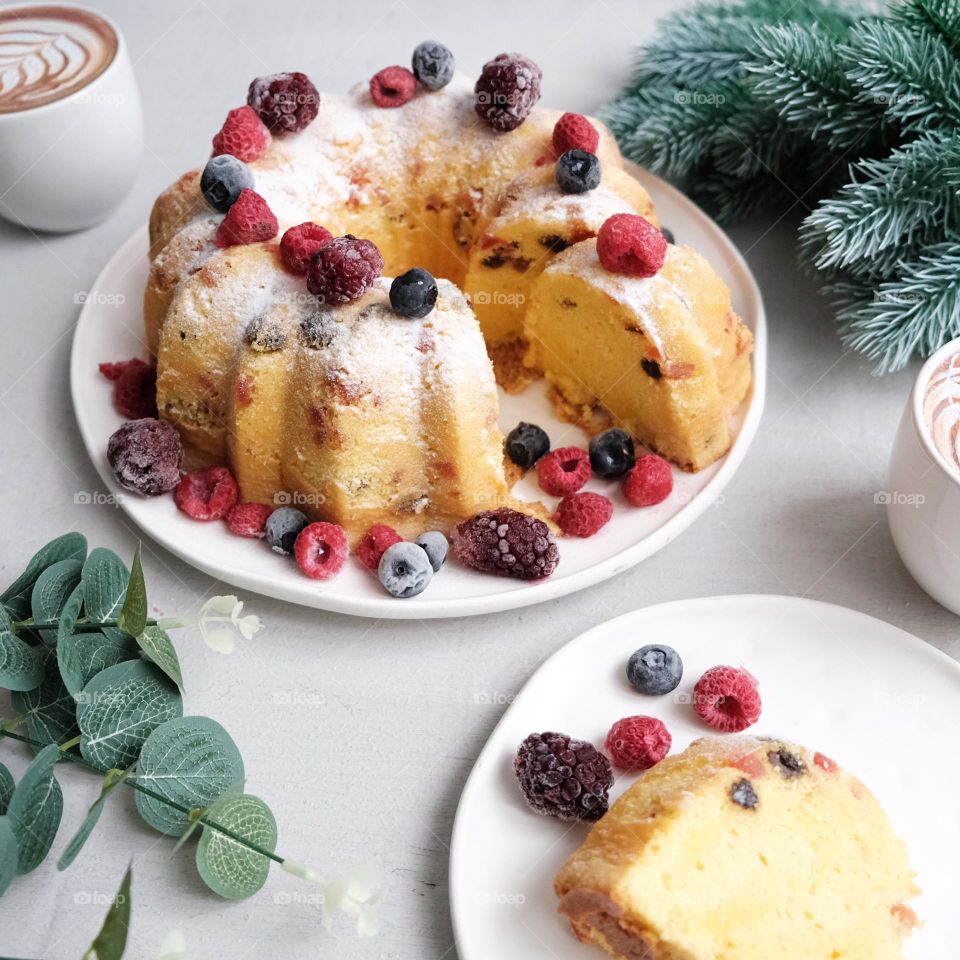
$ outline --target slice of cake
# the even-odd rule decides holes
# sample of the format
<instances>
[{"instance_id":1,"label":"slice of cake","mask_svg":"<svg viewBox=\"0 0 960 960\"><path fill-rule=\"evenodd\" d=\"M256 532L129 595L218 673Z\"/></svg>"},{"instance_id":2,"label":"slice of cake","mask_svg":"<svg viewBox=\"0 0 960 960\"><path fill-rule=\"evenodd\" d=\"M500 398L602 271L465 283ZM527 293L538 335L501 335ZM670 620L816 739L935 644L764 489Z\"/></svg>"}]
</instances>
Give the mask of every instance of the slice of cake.
<instances>
[{"instance_id":1,"label":"slice of cake","mask_svg":"<svg viewBox=\"0 0 960 960\"><path fill-rule=\"evenodd\" d=\"M480 225L469 259L463 289L470 299L491 353L496 358L498 349L522 339L524 314L529 300L529 288L555 255L575 243L595 235L604 221L617 212L631 210L658 224L650 197L638 181L618 167L604 167L600 184L596 189L578 193L564 193L557 183L554 165L550 164L515 180L505 191L495 215Z\"/></svg>"},{"instance_id":2,"label":"slice of cake","mask_svg":"<svg viewBox=\"0 0 960 960\"><path fill-rule=\"evenodd\" d=\"M881 806L863 785L824 756L782 741L741 736L696 741L684 753L668 757L641 777L592 829L585 843L567 862L554 881L560 908L581 940L599 945L621 960L893 960L902 956L901 941L917 922L906 901L917 893L903 843L896 837Z\"/></svg>"},{"instance_id":3,"label":"slice of cake","mask_svg":"<svg viewBox=\"0 0 960 960\"><path fill-rule=\"evenodd\" d=\"M607 271L597 257L597 241L589 238L558 254L531 287L531 299L524 321L524 335L530 345L525 363L543 372L555 390L567 417L587 421L598 411L652 449L687 470L699 471L726 453L732 440L728 419L750 389L752 336L733 309L729 289L705 259L687 246L668 245L662 267L651 277L635 277Z\"/></svg>"}]
</instances>

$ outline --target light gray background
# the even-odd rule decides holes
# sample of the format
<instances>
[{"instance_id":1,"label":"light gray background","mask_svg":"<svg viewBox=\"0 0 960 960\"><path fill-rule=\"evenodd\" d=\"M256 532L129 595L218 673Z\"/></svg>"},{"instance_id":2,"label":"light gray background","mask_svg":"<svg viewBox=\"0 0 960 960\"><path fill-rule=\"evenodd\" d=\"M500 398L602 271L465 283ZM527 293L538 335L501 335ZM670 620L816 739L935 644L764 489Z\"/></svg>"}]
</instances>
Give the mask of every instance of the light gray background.
<instances>
[{"instance_id":1,"label":"light gray background","mask_svg":"<svg viewBox=\"0 0 960 960\"><path fill-rule=\"evenodd\" d=\"M428 623L376 622L324 614L253 596L245 598L268 627L230 658L213 653L190 630L179 633L188 712L211 714L231 731L245 756L249 790L267 799L279 820L281 854L311 863L331 877L360 862L375 865L385 883L383 932L375 940L356 940L349 919L325 935L309 890L277 870L253 900L227 905L201 886L187 850L171 856L172 844L140 824L129 796L114 799L85 851L69 872L57 873L54 861L99 789L95 778L75 768L61 771L66 801L63 830L50 857L32 876L17 879L0 904L0 954L56 960L79 957L96 932L129 858L135 862L130 957L152 958L169 929L184 931L190 957L438 960L455 957L446 892L448 845L457 799L474 758L510 698L548 653L603 619L652 603L685 597L754 592L807 596L850 606L890 621L959 656L958 621L915 586L894 551L877 491L882 490L891 441L915 370L876 380L861 360L842 356L828 308L796 266L794 236L802 206L777 223L772 219L731 231L764 290L771 330L768 408L755 444L723 500L668 549L612 581L552 603L502 615ZM68 392L68 353L76 315L75 294L86 289L118 245L144 222L154 196L180 173L200 163L226 110L242 102L251 77L283 69L304 69L321 90L341 90L390 63L405 63L416 42L431 36L446 41L470 76L501 50L523 50L544 68L544 104L589 112L617 91L629 74L631 46L652 31L656 16L681 4L670 2L533 2L501 4L402 2L139 2L99 0L126 33L142 89L148 134L143 167L131 194L105 225L73 236L41 236L0 224L0 372L0 538L0 582L8 583L39 544L71 527L129 557L138 537L116 509L75 504L77 492L97 490L97 478L76 433ZM211 594L230 591L147 543L143 546L151 604L168 616L193 611ZM8 741L0 755L18 776L26 764L26 752Z\"/></svg>"}]
</instances>

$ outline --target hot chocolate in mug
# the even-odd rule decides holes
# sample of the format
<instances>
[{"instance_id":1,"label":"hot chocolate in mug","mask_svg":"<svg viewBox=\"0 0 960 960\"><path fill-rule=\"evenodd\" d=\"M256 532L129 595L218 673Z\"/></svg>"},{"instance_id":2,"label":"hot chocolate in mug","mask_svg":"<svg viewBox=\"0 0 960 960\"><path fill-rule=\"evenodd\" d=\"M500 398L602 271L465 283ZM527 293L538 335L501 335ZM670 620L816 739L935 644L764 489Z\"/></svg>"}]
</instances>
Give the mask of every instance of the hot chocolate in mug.
<instances>
[{"instance_id":1,"label":"hot chocolate in mug","mask_svg":"<svg viewBox=\"0 0 960 960\"><path fill-rule=\"evenodd\" d=\"M925 363L913 387L892 448L887 490L880 495L885 499L892 536L903 561L915 579L931 596L953 612L960 614L960 343L960 339L947 343Z\"/></svg>"},{"instance_id":2,"label":"hot chocolate in mug","mask_svg":"<svg viewBox=\"0 0 960 960\"><path fill-rule=\"evenodd\" d=\"M36 230L67 231L88 227L104 219L128 192L139 166L143 140L142 112L138 89L123 36L109 19L86 8L64 4L50 5L24 4L0 9L0 216L12 222Z\"/></svg>"}]
</instances>

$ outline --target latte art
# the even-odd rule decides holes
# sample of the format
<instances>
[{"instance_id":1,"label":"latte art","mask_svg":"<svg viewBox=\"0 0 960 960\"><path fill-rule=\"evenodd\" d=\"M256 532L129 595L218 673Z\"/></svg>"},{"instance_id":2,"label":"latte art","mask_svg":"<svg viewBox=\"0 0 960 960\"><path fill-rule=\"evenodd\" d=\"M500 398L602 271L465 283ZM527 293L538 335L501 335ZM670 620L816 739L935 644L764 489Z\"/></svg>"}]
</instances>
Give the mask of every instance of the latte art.
<instances>
[{"instance_id":1,"label":"latte art","mask_svg":"<svg viewBox=\"0 0 960 960\"><path fill-rule=\"evenodd\" d=\"M86 86L100 75L113 61L117 48L117 38L110 26L90 11L65 7L39 6L0 10L0 114L25 110L58 100Z\"/></svg>"},{"instance_id":2,"label":"latte art","mask_svg":"<svg viewBox=\"0 0 960 960\"><path fill-rule=\"evenodd\" d=\"M960 353L956 353L942 363L934 372L927 386L924 401L924 419L933 441L939 452L953 468L960 471Z\"/></svg>"}]
</instances>

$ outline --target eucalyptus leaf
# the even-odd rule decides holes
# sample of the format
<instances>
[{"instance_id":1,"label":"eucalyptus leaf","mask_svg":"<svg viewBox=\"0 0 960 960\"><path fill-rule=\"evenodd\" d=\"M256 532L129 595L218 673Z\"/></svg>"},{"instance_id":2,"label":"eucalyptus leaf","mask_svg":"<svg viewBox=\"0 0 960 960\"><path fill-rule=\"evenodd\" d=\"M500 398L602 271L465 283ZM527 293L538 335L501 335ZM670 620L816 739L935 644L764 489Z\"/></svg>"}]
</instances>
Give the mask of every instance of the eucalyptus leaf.
<instances>
[{"instance_id":1,"label":"eucalyptus leaf","mask_svg":"<svg viewBox=\"0 0 960 960\"><path fill-rule=\"evenodd\" d=\"M46 677L41 685L32 691L11 693L11 703L26 723L28 736L42 744L57 743L71 739L77 734L76 715L76 704L74 698L63 682L51 656Z\"/></svg>"},{"instance_id":2,"label":"eucalyptus leaf","mask_svg":"<svg viewBox=\"0 0 960 960\"><path fill-rule=\"evenodd\" d=\"M84 589L84 607L86 615L92 621L112 620L117 618L122 608L129 578L129 574L121 559L112 551L105 548L95 548L83 564L82 573L82 581Z\"/></svg>"},{"instance_id":3,"label":"eucalyptus leaf","mask_svg":"<svg viewBox=\"0 0 960 960\"><path fill-rule=\"evenodd\" d=\"M58 619L63 608L80 581L81 562L76 559L67 559L56 562L42 572L34 585L31 595L31 614L34 624L38 627ZM45 643L52 644L56 641L57 629L39 630Z\"/></svg>"},{"instance_id":4,"label":"eucalyptus leaf","mask_svg":"<svg viewBox=\"0 0 960 960\"><path fill-rule=\"evenodd\" d=\"M98 935L83 956L82 960L121 960L125 950L130 921L132 866L128 866L119 889L113 901Z\"/></svg>"},{"instance_id":5,"label":"eucalyptus leaf","mask_svg":"<svg viewBox=\"0 0 960 960\"><path fill-rule=\"evenodd\" d=\"M25 571L0 596L0 604L6 607L14 619L21 620L30 617L31 595L34 584L45 569L56 562L67 559L75 559L82 562L86 556L87 543L83 534L72 532L63 535L46 544L31 558Z\"/></svg>"},{"instance_id":6,"label":"eucalyptus leaf","mask_svg":"<svg viewBox=\"0 0 960 960\"><path fill-rule=\"evenodd\" d=\"M18 853L18 844L12 822L8 816L0 816L0 895L1 897L17 873Z\"/></svg>"},{"instance_id":7,"label":"eucalyptus leaf","mask_svg":"<svg viewBox=\"0 0 960 960\"><path fill-rule=\"evenodd\" d=\"M62 792L52 770L60 757L59 745L51 744L42 749L36 756L17 785L8 805L7 815L12 824L18 845L17 874L25 874L36 868L46 856L56 835L61 820L63 805Z\"/></svg>"},{"instance_id":8,"label":"eucalyptus leaf","mask_svg":"<svg viewBox=\"0 0 960 960\"><path fill-rule=\"evenodd\" d=\"M111 631L110 633L100 632L83 633L59 639L57 646L57 657L61 676L69 692L75 697L79 697L87 683L103 670L118 663L137 658L137 646L133 639L118 631Z\"/></svg>"},{"instance_id":9,"label":"eucalyptus leaf","mask_svg":"<svg viewBox=\"0 0 960 960\"><path fill-rule=\"evenodd\" d=\"M133 636L138 636L145 630L148 608L146 589L141 562L141 546L138 544L131 567L130 576L123 603L118 619L120 629Z\"/></svg>"},{"instance_id":10,"label":"eucalyptus leaf","mask_svg":"<svg viewBox=\"0 0 960 960\"><path fill-rule=\"evenodd\" d=\"M44 677L44 651L40 648L30 646L14 633L11 617L4 607L0 605L0 687L10 690L30 690L40 685Z\"/></svg>"},{"instance_id":11,"label":"eucalyptus leaf","mask_svg":"<svg viewBox=\"0 0 960 960\"><path fill-rule=\"evenodd\" d=\"M84 590L82 582L77 584L61 610L57 633L57 643L72 634L83 607Z\"/></svg>"},{"instance_id":12,"label":"eucalyptus leaf","mask_svg":"<svg viewBox=\"0 0 960 960\"><path fill-rule=\"evenodd\" d=\"M232 786L244 780L244 767L241 755L233 740L220 724L208 717L190 716L170 720L155 729L143 745L137 770L137 783L188 809L207 807L214 803ZM136 804L143 819L160 832L173 835L181 834L189 825L189 815L137 791Z\"/></svg>"},{"instance_id":13,"label":"eucalyptus leaf","mask_svg":"<svg viewBox=\"0 0 960 960\"><path fill-rule=\"evenodd\" d=\"M107 798L114 789L127 778L132 771L133 764L125 770L113 769L108 771L103 781L100 794L97 799L90 807L80 827L69 842L57 864L58 870L62 871L71 865L91 834L98 822Z\"/></svg>"},{"instance_id":14,"label":"eucalyptus leaf","mask_svg":"<svg viewBox=\"0 0 960 960\"><path fill-rule=\"evenodd\" d=\"M224 898L238 900L252 896L265 884L269 870L270 859L204 824L196 853L196 864L201 877L210 889ZM262 848L274 852L277 841L277 830L275 818L267 805L255 795L243 794L228 799L218 807L215 823Z\"/></svg>"},{"instance_id":15,"label":"eucalyptus leaf","mask_svg":"<svg viewBox=\"0 0 960 960\"><path fill-rule=\"evenodd\" d=\"M137 641L140 647L150 660L162 669L178 686L182 691L183 687L181 668L175 648L168 634L158 626L147 626L139 635Z\"/></svg>"},{"instance_id":16,"label":"eucalyptus leaf","mask_svg":"<svg viewBox=\"0 0 960 960\"><path fill-rule=\"evenodd\" d=\"M13 793L15 786L15 782L13 777L9 770L4 764L0 763L0 817L6 813L10 799Z\"/></svg>"},{"instance_id":17,"label":"eucalyptus leaf","mask_svg":"<svg viewBox=\"0 0 960 960\"><path fill-rule=\"evenodd\" d=\"M178 851L190 838L201 823L201 818L207 818L216 821L216 814L220 806L227 802L232 797L243 794L243 783L239 782L230 786L218 800L209 807L203 808L192 808L188 818L189 824L185 831L181 834L172 852Z\"/></svg>"},{"instance_id":18,"label":"eucalyptus leaf","mask_svg":"<svg viewBox=\"0 0 960 960\"><path fill-rule=\"evenodd\" d=\"M172 718L182 716L182 700L176 687L154 664L138 659L113 665L98 673L83 689L78 699L77 718L81 733L80 751L85 760L104 772L111 768L124 768L136 760L145 741L153 730Z\"/></svg>"}]
</instances>

